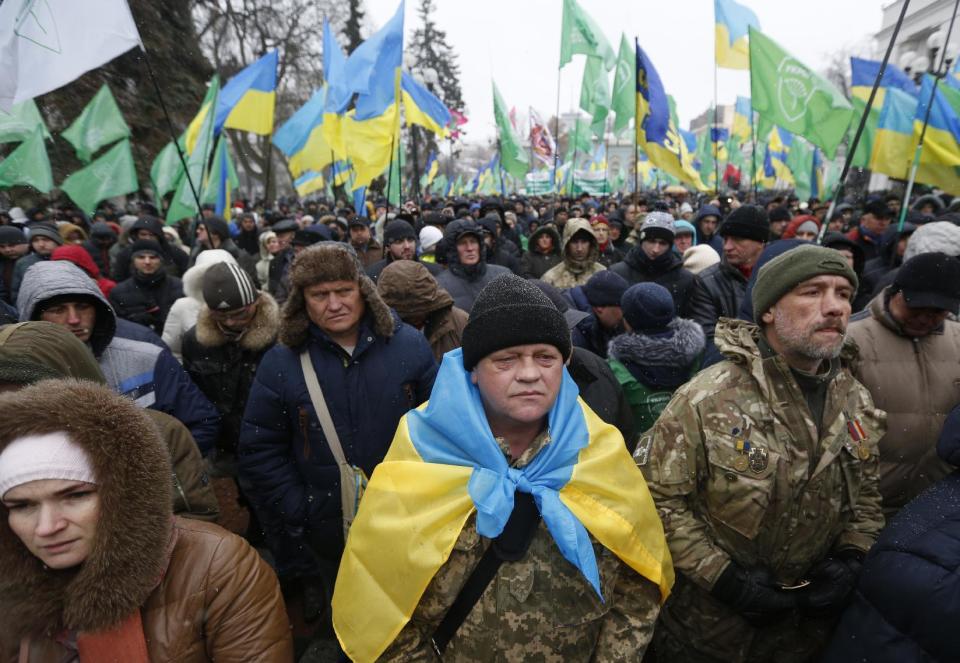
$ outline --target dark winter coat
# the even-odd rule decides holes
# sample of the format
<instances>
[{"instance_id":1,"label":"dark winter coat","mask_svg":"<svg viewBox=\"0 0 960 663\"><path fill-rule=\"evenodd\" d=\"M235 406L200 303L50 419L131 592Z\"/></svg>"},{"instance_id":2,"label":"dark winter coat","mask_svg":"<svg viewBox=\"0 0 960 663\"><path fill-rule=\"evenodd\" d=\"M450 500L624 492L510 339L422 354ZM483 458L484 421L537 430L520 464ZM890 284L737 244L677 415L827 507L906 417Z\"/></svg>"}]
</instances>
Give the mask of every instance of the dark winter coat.
<instances>
[{"instance_id":1,"label":"dark winter coat","mask_svg":"<svg viewBox=\"0 0 960 663\"><path fill-rule=\"evenodd\" d=\"M129 231L131 235L136 231L143 229L148 230L156 236L163 252L163 266L167 274L178 278L185 272L189 265L189 256L182 250L169 244L165 238L161 220L147 216L139 219L132 225ZM114 259L112 268L109 272L110 278L118 282L125 280L131 276L132 268L131 246L129 245L118 251Z\"/></svg>"},{"instance_id":2,"label":"dark winter coat","mask_svg":"<svg viewBox=\"0 0 960 663\"><path fill-rule=\"evenodd\" d=\"M571 331L571 340L574 346L583 348L605 360L607 356L607 346L613 338L624 331L622 324L612 330L603 327L594 314L590 314L575 325Z\"/></svg>"},{"instance_id":3,"label":"dark winter coat","mask_svg":"<svg viewBox=\"0 0 960 663\"><path fill-rule=\"evenodd\" d=\"M282 315L279 343L265 353L255 377L243 418L238 451L240 477L251 485L248 495L260 515L267 541L277 558L280 573L318 573L321 568L310 552L316 552L328 563L337 564L343 548L339 471L308 392L300 363L300 352L308 351L348 463L360 468L369 477L386 453L402 415L428 399L438 367L423 334L405 324L385 305L370 280L364 276L359 277L366 308L352 355L346 352L308 318L302 290L296 283L313 281L309 274L330 273L324 252L308 249L298 257L291 274L292 290Z\"/></svg>"},{"instance_id":4,"label":"dark winter coat","mask_svg":"<svg viewBox=\"0 0 960 663\"><path fill-rule=\"evenodd\" d=\"M183 296L183 289L180 279L167 275L162 269L148 277L135 272L133 276L119 283L111 290L109 299L119 317L146 326L161 335L170 308L176 300Z\"/></svg>"},{"instance_id":5,"label":"dark winter coat","mask_svg":"<svg viewBox=\"0 0 960 663\"><path fill-rule=\"evenodd\" d=\"M891 225L882 238L878 254L875 258L866 261L863 267L861 282L858 292L865 294L867 302L877 290L878 284L883 281L886 275L899 267L902 263L902 256L897 255L897 249L900 239L911 234L916 230L916 226L905 222L903 230L899 231L897 225Z\"/></svg>"},{"instance_id":6,"label":"dark winter coat","mask_svg":"<svg viewBox=\"0 0 960 663\"><path fill-rule=\"evenodd\" d=\"M880 252L880 238L875 239L865 234L859 225L848 232L846 236L860 247L863 253L866 262L878 256Z\"/></svg>"},{"instance_id":7,"label":"dark winter coat","mask_svg":"<svg viewBox=\"0 0 960 663\"><path fill-rule=\"evenodd\" d=\"M222 415L221 430L217 445L220 452L235 453L239 438L244 409L258 368L265 353L275 344L279 328L279 307L269 293L260 293L257 313L240 339L230 339L211 317L209 308L204 306L199 313L196 325L185 333L182 345L183 366L196 384Z\"/></svg>"},{"instance_id":8,"label":"dark winter coat","mask_svg":"<svg viewBox=\"0 0 960 663\"><path fill-rule=\"evenodd\" d=\"M528 250L522 255L520 273L524 278L533 279L538 279L551 268L562 262L561 245L561 238L557 230L550 226L542 226L533 232L529 238ZM551 252L546 254L541 253L536 247L537 238L545 233L553 237L553 247Z\"/></svg>"},{"instance_id":9,"label":"dark winter coat","mask_svg":"<svg viewBox=\"0 0 960 663\"><path fill-rule=\"evenodd\" d=\"M479 220L477 224L484 228L488 236L492 238L492 244L486 248L486 260L488 264L505 267L515 274L519 274L521 270L519 248L510 240L497 234L499 223L497 219L489 216Z\"/></svg>"},{"instance_id":10,"label":"dark winter coat","mask_svg":"<svg viewBox=\"0 0 960 663\"><path fill-rule=\"evenodd\" d=\"M674 302L677 315L682 315L687 311L695 280L694 274L683 268L682 258L672 251L667 251L655 260L650 260L639 244L630 250L623 261L611 267L611 271L625 278L631 285L642 282L654 282L670 290Z\"/></svg>"},{"instance_id":11,"label":"dark winter coat","mask_svg":"<svg viewBox=\"0 0 960 663\"><path fill-rule=\"evenodd\" d=\"M728 264L725 259L720 262L707 268L695 277L688 310L688 317L702 326L709 346L713 346L714 331L719 317L736 318L747 287L747 279L739 269Z\"/></svg>"},{"instance_id":12,"label":"dark winter coat","mask_svg":"<svg viewBox=\"0 0 960 663\"><path fill-rule=\"evenodd\" d=\"M616 378L604 360L583 348L574 347L567 369L580 391L580 395L590 408L605 422L617 428L623 436L628 450L632 453L636 445L636 434L638 430L635 426L629 404Z\"/></svg>"},{"instance_id":13,"label":"dark winter coat","mask_svg":"<svg viewBox=\"0 0 960 663\"><path fill-rule=\"evenodd\" d=\"M823 660L827 663L847 663L853 661L868 661L872 663L921 663L957 661L960 656L960 631L957 627L957 616L960 612L960 470L956 470L929 488L906 506L887 525L865 559L858 586L851 604L846 610ZM946 420L937 448L940 458L955 467L960 465L960 412L955 409Z\"/></svg>"},{"instance_id":14,"label":"dark winter coat","mask_svg":"<svg viewBox=\"0 0 960 663\"><path fill-rule=\"evenodd\" d=\"M678 387L687 382L697 370L705 344L705 338L702 327L690 320L678 318L669 324L670 333L651 335L632 333L621 334L610 342L608 363L623 389L632 411L637 432L644 432L652 427Z\"/></svg>"}]
</instances>

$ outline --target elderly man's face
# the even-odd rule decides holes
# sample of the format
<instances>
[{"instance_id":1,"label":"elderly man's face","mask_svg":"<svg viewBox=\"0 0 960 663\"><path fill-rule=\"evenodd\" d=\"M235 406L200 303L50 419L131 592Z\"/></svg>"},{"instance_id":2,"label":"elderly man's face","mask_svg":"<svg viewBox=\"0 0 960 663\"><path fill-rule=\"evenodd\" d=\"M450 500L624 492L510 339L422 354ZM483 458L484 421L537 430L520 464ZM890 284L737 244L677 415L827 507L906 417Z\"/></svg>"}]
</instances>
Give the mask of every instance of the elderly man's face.
<instances>
[{"instance_id":1,"label":"elderly man's face","mask_svg":"<svg viewBox=\"0 0 960 663\"><path fill-rule=\"evenodd\" d=\"M559 392L563 373L563 359L558 349L552 345L542 344L528 344L505 348L492 353L478 362L471 375L472 382L478 386L487 417L493 429L504 429L531 424L542 419L553 405Z\"/></svg>"},{"instance_id":2,"label":"elderly man's face","mask_svg":"<svg viewBox=\"0 0 960 663\"><path fill-rule=\"evenodd\" d=\"M357 281L344 281L321 282L304 288L303 292L308 315L311 321L335 340L355 336L361 319L365 311L365 304Z\"/></svg>"},{"instance_id":3,"label":"elderly man's face","mask_svg":"<svg viewBox=\"0 0 960 663\"><path fill-rule=\"evenodd\" d=\"M838 357L843 343L851 311L851 298L854 292L852 284L844 277L836 275L818 275L797 285L761 316L768 341L777 352L785 356L790 364L804 369L804 364L815 369L821 360Z\"/></svg>"}]
</instances>

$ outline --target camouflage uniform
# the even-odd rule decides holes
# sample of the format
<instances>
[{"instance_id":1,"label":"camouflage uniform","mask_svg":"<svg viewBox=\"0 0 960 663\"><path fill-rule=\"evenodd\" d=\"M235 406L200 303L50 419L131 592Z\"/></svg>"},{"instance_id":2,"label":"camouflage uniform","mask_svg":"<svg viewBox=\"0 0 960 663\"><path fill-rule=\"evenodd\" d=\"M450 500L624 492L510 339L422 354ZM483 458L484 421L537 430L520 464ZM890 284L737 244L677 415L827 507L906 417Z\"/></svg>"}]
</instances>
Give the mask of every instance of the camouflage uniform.
<instances>
[{"instance_id":1,"label":"camouflage uniform","mask_svg":"<svg viewBox=\"0 0 960 663\"><path fill-rule=\"evenodd\" d=\"M542 521L523 560L514 563L505 561L444 652L444 662L480 662L570 663L594 661L640 661L651 638L659 609L659 588L622 563L616 556L593 539L605 602L601 602L580 571L564 558L545 525ZM491 541L478 535L473 514L467 521L446 563L441 567L425 591L411 619L380 659L384 661L437 661L429 640ZM545 432L511 466L521 467L529 463L550 439ZM509 448L501 442L505 454L509 457Z\"/></svg>"},{"instance_id":2,"label":"camouflage uniform","mask_svg":"<svg viewBox=\"0 0 960 663\"><path fill-rule=\"evenodd\" d=\"M716 344L728 359L703 371L678 390L654 427L640 439L635 456L647 480L658 509L678 576L674 591L662 611L654 642L659 658L668 661L776 661L809 660L824 645L833 623L790 613L773 625L757 629L708 592L731 560L746 568L765 566L783 586L796 585L813 565L838 548L869 549L884 524L879 490L877 442L885 432L885 413L874 408L869 392L842 367L829 384L820 435L804 397L782 356L762 357L757 344L760 331L753 323L722 319L716 331ZM865 442L858 442L848 431L848 420L865 431ZM738 440L749 440L751 453L738 450Z\"/></svg>"},{"instance_id":3,"label":"camouflage uniform","mask_svg":"<svg viewBox=\"0 0 960 663\"><path fill-rule=\"evenodd\" d=\"M588 220L577 218L568 220L564 229L561 251L564 260L548 270L541 276L542 280L559 289L564 290L583 285L595 274L606 269L599 261L600 254L595 232ZM591 239L591 247L588 255L584 260L576 261L567 254L567 247L574 235L579 232L583 232L589 235Z\"/></svg>"}]
</instances>

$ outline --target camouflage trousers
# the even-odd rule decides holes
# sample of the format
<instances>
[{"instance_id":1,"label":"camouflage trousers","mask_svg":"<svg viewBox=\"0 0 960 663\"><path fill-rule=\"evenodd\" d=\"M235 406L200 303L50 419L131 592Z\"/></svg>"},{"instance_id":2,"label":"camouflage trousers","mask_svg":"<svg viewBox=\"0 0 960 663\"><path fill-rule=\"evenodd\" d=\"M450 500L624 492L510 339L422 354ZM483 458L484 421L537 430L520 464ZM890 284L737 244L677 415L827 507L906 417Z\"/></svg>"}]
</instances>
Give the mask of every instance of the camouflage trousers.
<instances>
[{"instance_id":1,"label":"camouflage trousers","mask_svg":"<svg viewBox=\"0 0 960 663\"><path fill-rule=\"evenodd\" d=\"M785 614L781 620L767 626L755 627L708 593L678 574L673 592L661 611L654 635L653 648L658 663L795 663L819 660L819 656L828 643L836 622L835 618L830 620L805 618L799 612Z\"/></svg>"}]
</instances>

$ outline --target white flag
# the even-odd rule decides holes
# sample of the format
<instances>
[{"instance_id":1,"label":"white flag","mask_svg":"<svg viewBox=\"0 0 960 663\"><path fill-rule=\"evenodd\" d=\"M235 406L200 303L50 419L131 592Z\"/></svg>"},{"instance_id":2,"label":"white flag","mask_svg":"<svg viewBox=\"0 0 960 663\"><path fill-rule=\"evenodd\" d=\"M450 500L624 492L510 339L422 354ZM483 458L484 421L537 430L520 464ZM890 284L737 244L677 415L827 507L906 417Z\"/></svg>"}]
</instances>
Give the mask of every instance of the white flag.
<instances>
[{"instance_id":1,"label":"white flag","mask_svg":"<svg viewBox=\"0 0 960 663\"><path fill-rule=\"evenodd\" d=\"M103 65L119 55L141 44L140 36L126 0L4 0L0 6L0 108L8 112L14 104L52 91L74 80L88 71Z\"/></svg>"}]
</instances>

